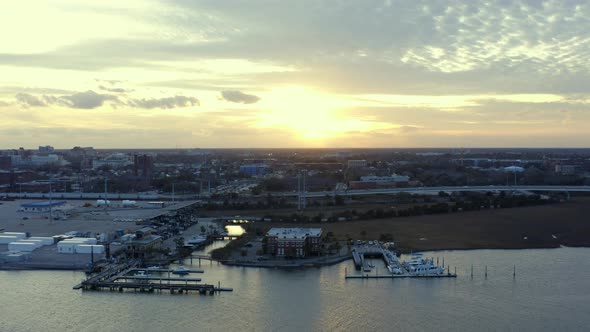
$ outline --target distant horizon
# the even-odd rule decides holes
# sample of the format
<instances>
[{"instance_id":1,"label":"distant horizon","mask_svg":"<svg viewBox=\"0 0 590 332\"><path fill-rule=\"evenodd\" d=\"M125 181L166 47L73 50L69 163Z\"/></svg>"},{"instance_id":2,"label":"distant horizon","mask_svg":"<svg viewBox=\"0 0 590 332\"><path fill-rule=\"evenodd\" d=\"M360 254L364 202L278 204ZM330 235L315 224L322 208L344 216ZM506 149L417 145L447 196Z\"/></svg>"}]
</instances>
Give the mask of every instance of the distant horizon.
<instances>
[{"instance_id":1,"label":"distant horizon","mask_svg":"<svg viewBox=\"0 0 590 332\"><path fill-rule=\"evenodd\" d=\"M70 150L75 147L86 148L90 147L96 150L345 150L432 150L469 150L473 149L478 150L566 150L581 150L590 149L590 146L582 147L577 147L573 146L569 147L192 147L194 148L186 147L99 147L87 145L75 145L70 147L59 147L51 146L57 151ZM38 150L39 147L48 146L48 144L31 147L22 147L25 150ZM21 147L11 148L0 148L0 151L17 150Z\"/></svg>"}]
</instances>

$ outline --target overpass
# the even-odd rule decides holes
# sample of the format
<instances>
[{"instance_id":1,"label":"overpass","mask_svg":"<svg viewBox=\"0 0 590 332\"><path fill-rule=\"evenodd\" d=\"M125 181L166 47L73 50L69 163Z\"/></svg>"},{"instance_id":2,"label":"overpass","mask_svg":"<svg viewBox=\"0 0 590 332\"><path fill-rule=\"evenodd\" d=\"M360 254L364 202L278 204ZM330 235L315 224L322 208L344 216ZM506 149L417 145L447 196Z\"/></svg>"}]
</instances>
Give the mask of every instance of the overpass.
<instances>
[{"instance_id":1,"label":"overpass","mask_svg":"<svg viewBox=\"0 0 590 332\"><path fill-rule=\"evenodd\" d=\"M284 193L274 196L299 196L307 198L334 196L338 195L345 196L388 194L393 194L405 192L419 194L419 193L458 192L484 192L507 191L551 192L590 192L590 186L542 186L528 185L506 186L495 186L451 186L429 187L412 187L400 188L378 189L365 189L315 192L305 192L300 194L296 192L288 193Z\"/></svg>"}]
</instances>

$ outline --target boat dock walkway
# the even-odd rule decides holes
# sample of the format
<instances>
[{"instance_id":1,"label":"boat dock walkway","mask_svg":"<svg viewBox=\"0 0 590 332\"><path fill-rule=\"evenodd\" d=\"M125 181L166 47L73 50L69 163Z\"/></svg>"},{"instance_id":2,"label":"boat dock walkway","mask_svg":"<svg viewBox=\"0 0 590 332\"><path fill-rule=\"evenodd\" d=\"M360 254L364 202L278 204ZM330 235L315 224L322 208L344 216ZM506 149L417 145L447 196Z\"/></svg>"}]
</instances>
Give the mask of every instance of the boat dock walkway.
<instances>
[{"instance_id":1,"label":"boat dock walkway","mask_svg":"<svg viewBox=\"0 0 590 332\"><path fill-rule=\"evenodd\" d=\"M166 273L174 273L175 269L161 269L141 268L134 268L129 271L130 272L135 272L142 271L147 272ZM192 273L204 273L204 270L200 269L191 269L189 270L185 270L185 272Z\"/></svg>"},{"instance_id":2,"label":"boat dock walkway","mask_svg":"<svg viewBox=\"0 0 590 332\"><path fill-rule=\"evenodd\" d=\"M194 282L198 282L202 280L201 278L180 278L174 277L170 278L166 278L146 276L119 276L114 279L114 281L121 280L135 280L156 281L160 281L160 282L164 281L168 282L169 281L177 281Z\"/></svg>"},{"instance_id":3,"label":"boat dock walkway","mask_svg":"<svg viewBox=\"0 0 590 332\"><path fill-rule=\"evenodd\" d=\"M377 275L364 274L360 275L345 275L345 279L386 279L409 278L456 278L457 276L456 274L452 274L430 275L417 275L407 274L397 275L393 274L381 275Z\"/></svg>"},{"instance_id":4,"label":"boat dock walkway","mask_svg":"<svg viewBox=\"0 0 590 332\"><path fill-rule=\"evenodd\" d=\"M233 291L232 288L221 287L219 282L217 286L210 284L200 284L201 278L157 277L146 275L130 275L130 273L139 271L160 272L171 272L174 270L168 269L154 269L150 270L137 267L138 263L134 261L129 263L111 265L101 272L88 278L72 288L74 289L95 290L105 290L122 292L126 290L131 290L152 293L156 291L160 292L164 290L168 291L172 294L176 293L180 294L184 293L195 292L204 295L208 294L213 295L217 292L228 291ZM203 270L189 270L194 273L203 273Z\"/></svg>"}]
</instances>

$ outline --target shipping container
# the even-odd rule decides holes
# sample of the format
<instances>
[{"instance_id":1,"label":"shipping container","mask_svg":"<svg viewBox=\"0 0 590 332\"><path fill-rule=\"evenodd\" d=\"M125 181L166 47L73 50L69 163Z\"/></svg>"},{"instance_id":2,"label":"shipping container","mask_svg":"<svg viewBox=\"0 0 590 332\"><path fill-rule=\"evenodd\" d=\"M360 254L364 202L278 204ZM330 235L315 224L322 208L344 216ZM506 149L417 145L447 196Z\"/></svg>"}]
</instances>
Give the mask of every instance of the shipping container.
<instances>
[{"instance_id":1,"label":"shipping container","mask_svg":"<svg viewBox=\"0 0 590 332\"><path fill-rule=\"evenodd\" d=\"M7 244L11 242L16 242L21 239L15 236L8 236L0 235L0 244Z\"/></svg>"},{"instance_id":2,"label":"shipping container","mask_svg":"<svg viewBox=\"0 0 590 332\"><path fill-rule=\"evenodd\" d=\"M95 238L85 238L75 237L73 238L65 241L72 241L81 242L87 244L97 244L97 239Z\"/></svg>"},{"instance_id":3,"label":"shipping container","mask_svg":"<svg viewBox=\"0 0 590 332\"><path fill-rule=\"evenodd\" d=\"M32 243L20 242L12 242L8 244L8 250L13 251L18 251L29 252L33 251L37 249L36 244Z\"/></svg>"},{"instance_id":4,"label":"shipping container","mask_svg":"<svg viewBox=\"0 0 590 332\"><path fill-rule=\"evenodd\" d=\"M44 245L50 245L54 244L54 239L51 237L31 237L26 240L40 240L43 244Z\"/></svg>"},{"instance_id":5,"label":"shipping container","mask_svg":"<svg viewBox=\"0 0 590 332\"><path fill-rule=\"evenodd\" d=\"M24 243L31 243L35 244L36 248L39 248L43 246L44 245L41 240L22 239L17 242Z\"/></svg>"},{"instance_id":6,"label":"shipping container","mask_svg":"<svg viewBox=\"0 0 590 332\"><path fill-rule=\"evenodd\" d=\"M27 234L23 232L2 232L4 233L0 233L0 236L14 236L20 239L26 238L27 236Z\"/></svg>"},{"instance_id":7,"label":"shipping container","mask_svg":"<svg viewBox=\"0 0 590 332\"><path fill-rule=\"evenodd\" d=\"M57 247L58 249L58 253L64 253L71 254L75 253L75 249L76 245L85 244L81 242L73 242L65 240L63 241L58 242Z\"/></svg>"},{"instance_id":8,"label":"shipping container","mask_svg":"<svg viewBox=\"0 0 590 332\"><path fill-rule=\"evenodd\" d=\"M90 253L97 254L103 254L104 252L104 246L102 245L88 245L82 244L80 245L76 245L75 248L76 253L83 254L92 254Z\"/></svg>"}]
</instances>

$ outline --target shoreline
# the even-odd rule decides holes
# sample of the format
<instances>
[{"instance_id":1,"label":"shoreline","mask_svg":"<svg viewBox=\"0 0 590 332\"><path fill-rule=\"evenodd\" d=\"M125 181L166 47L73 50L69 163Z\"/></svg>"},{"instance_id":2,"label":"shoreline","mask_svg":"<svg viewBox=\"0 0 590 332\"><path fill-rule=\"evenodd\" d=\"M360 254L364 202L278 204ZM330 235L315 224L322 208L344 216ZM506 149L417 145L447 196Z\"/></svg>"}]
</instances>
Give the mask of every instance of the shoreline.
<instances>
[{"instance_id":1,"label":"shoreline","mask_svg":"<svg viewBox=\"0 0 590 332\"><path fill-rule=\"evenodd\" d=\"M319 261L312 261L298 262L295 260L289 263L282 263L278 264L273 262L264 263L260 262L247 262L220 260L212 260L220 263L225 266L234 267L263 268L286 269L317 268L334 265L352 259L352 255L345 255ZM28 266L0 265L0 271L61 271L84 272L85 268L81 267L51 266L48 264L32 264ZM458 251L494 250L516 250L520 251L525 250L551 249L572 248L590 248L590 246L570 246L563 245L556 247L540 247L518 248L450 248L422 250L413 251L414 253L423 252ZM403 255L411 252L402 252Z\"/></svg>"}]
</instances>

